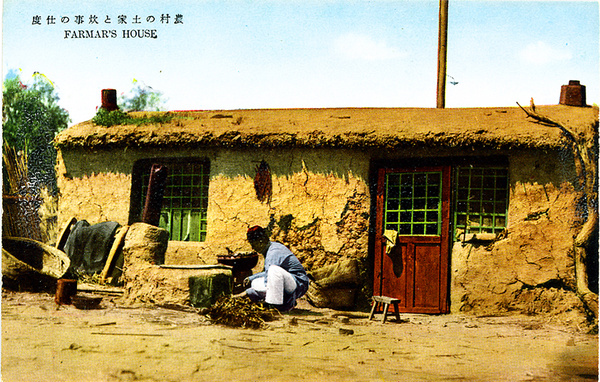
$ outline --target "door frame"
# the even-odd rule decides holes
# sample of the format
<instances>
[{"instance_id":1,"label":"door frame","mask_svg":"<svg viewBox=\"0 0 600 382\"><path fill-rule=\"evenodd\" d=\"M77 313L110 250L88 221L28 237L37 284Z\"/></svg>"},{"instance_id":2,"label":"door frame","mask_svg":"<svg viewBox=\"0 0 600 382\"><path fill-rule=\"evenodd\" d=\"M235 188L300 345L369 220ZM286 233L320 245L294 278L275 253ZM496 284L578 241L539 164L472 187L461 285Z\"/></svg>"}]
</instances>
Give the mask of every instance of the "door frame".
<instances>
[{"instance_id":1,"label":"door frame","mask_svg":"<svg viewBox=\"0 0 600 382\"><path fill-rule=\"evenodd\" d=\"M383 236L384 230L384 215L386 180L386 175L390 173L407 173L437 171L442 173L442 192L441 199L442 207L440 236L412 236L413 242L439 244L440 248L439 303L435 309L415 309L406 305L406 296L408 292L408 280L404 288L404 295L399 306L399 312L424 313L436 314L449 312L449 300L450 282L449 267L450 261L451 221L450 223L452 188L452 169L450 165L441 165L439 166L425 166L421 167L415 166L400 167L400 166L389 167L381 166L377 170L376 217L375 221L376 227L375 231L374 260L373 291L374 295L380 295L383 289L383 269L386 246L386 240ZM399 236L397 243L402 245L406 240Z\"/></svg>"}]
</instances>

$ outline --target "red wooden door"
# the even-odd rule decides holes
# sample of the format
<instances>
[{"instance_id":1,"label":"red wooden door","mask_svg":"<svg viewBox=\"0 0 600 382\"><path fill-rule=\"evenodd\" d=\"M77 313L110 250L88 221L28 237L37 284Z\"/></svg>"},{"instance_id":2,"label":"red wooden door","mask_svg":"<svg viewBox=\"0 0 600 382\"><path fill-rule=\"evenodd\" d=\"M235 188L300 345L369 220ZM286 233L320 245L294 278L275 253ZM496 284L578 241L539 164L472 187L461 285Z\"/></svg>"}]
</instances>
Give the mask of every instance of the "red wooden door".
<instances>
[{"instance_id":1,"label":"red wooden door","mask_svg":"<svg viewBox=\"0 0 600 382\"><path fill-rule=\"evenodd\" d=\"M450 205L450 168L445 166L413 169L404 169L384 168L379 170L378 176L375 259L374 294L397 298L401 300L399 307L400 312L423 313L445 313L449 312L448 295L449 231Z\"/></svg>"}]
</instances>

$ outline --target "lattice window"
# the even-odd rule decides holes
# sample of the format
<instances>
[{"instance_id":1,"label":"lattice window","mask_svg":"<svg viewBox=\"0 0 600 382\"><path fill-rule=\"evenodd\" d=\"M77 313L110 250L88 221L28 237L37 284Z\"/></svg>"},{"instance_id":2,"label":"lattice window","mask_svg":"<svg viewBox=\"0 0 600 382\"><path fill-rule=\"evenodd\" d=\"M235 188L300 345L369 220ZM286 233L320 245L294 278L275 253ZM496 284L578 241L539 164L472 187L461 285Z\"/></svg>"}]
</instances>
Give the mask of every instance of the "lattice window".
<instances>
[{"instance_id":1,"label":"lattice window","mask_svg":"<svg viewBox=\"0 0 600 382\"><path fill-rule=\"evenodd\" d=\"M163 201L159 226L169 231L171 240L180 241L204 241L207 233L207 217L209 174L209 165L207 161L186 161L185 163L169 161L161 164L167 166L169 171ZM141 208L143 209L149 181L149 169L142 174L142 193Z\"/></svg>"},{"instance_id":2,"label":"lattice window","mask_svg":"<svg viewBox=\"0 0 600 382\"><path fill-rule=\"evenodd\" d=\"M432 235L436 236L440 235L441 225L441 188L442 172L412 172L408 173L387 173L386 186L385 221L385 229L398 231L399 235L421 236Z\"/></svg>"},{"instance_id":3,"label":"lattice window","mask_svg":"<svg viewBox=\"0 0 600 382\"><path fill-rule=\"evenodd\" d=\"M508 169L504 167L480 167L462 166L457 168L456 174L455 205L454 222L457 233L498 233L506 229L507 219L508 197Z\"/></svg>"}]
</instances>

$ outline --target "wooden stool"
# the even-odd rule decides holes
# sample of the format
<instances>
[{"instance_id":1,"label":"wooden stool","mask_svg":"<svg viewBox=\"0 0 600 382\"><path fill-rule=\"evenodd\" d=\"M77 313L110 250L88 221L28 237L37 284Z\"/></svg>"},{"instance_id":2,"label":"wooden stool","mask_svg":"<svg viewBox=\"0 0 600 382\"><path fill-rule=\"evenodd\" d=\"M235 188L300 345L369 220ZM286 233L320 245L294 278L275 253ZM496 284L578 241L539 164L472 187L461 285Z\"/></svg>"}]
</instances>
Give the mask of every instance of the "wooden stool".
<instances>
[{"instance_id":1,"label":"wooden stool","mask_svg":"<svg viewBox=\"0 0 600 382\"><path fill-rule=\"evenodd\" d=\"M393 298L382 296L372 296L373 303L369 318L370 321L372 319L379 304L383 304L383 309L384 307L383 314L382 323L386 322L387 317L390 304L394 305L396 321L400 322L399 310L398 309L398 304L401 300Z\"/></svg>"}]
</instances>

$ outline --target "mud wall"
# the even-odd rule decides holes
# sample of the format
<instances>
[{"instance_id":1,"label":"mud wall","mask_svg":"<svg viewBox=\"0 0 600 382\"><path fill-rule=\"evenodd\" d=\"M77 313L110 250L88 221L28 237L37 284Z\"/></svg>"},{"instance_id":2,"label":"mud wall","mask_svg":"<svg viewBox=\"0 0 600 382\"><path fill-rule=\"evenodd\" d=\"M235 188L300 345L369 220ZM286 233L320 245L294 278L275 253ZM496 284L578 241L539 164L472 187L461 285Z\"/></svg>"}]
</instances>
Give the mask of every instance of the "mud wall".
<instances>
[{"instance_id":1,"label":"mud wall","mask_svg":"<svg viewBox=\"0 0 600 382\"><path fill-rule=\"evenodd\" d=\"M93 151L89 150L78 149L66 151L58 150L56 171L59 191L58 212L58 226L63 227L73 216L79 220L87 220L90 224L94 224L105 221L116 221L122 225L127 224L128 220L132 164L135 159L124 150Z\"/></svg>"},{"instance_id":2,"label":"mud wall","mask_svg":"<svg viewBox=\"0 0 600 382\"><path fill-rule=\"evenodd\" d=\"M58 167L60 196L59 207L59 226L72 217L89 220L90 224L113 219L123 225L128 223L133 163L139 159L152 157L191 156L209 159L211 168L208 213L208 234L205 242L170 242L165 261L171 264L205 264L216 263L216 256L227 254L227 249L234 251L251 250L245 239L248 226L261 225L270 228L273 238L289 246L309 270L331 264L342 258L366 258L368 251L368 229L370 202L368 183L369 159L363 154L339 150L248 150L244 151L224 150L150 152L133 149L98 152L78 151L59 152ZM263 202L258 200L254 186L255 169L263 159L271 167L272 193L270 200Z\"/></svg>"},{"instance_id":3,"label":"mud wall","mask_svg":"<svg viewBox=\"0 0 600 382\"><path fill-rule=\"evenodd\" d=\"M542 313L561 314L565 320L579 319L583 310L581 302L574 293L574 263L572 250L574 237L581 224L577 211L578 192L573 185L575 175L571 159L567 154L557 163L557 153L548 154L530 152L510 157L510 187L507 235L498 241L486 243L454 243L451 258L451 311L468 311L478 314L492 314L513 311L529 314Z\"/></svg>"},{"instance_id":4,"label":"mud wall","mask_svg":"<svg viewBox=\"0 0 600 382\"><path fill-rule=\"evenodd\" d=\"M235 251L251 250L245 239L246 228L256 224L268 227L272 233L272 238L289 246L309 270L334 263L343 258L367 259L372 204L369 186L370 161L381 152L322 149L235 150L219 149L165 151L129 149L91 152L83 150L58 152L59 215L59 227L72 217L88 220L91 224L112 219L124 225L128 223L133 162L150 157L195 157L208 159L211 165L208 212L208 234L205 242L169 242L166 257L167 264L215 264L217 256L226 254L228 249ZM577 218L578 194L573 186L575 174L569 154L559 159L556 153L512 151L507 153L510 163L510 188L507 235L496 242L474 243L453 242L450 258L450 304L452 312L469 312L483 314L513 311L558 313L579 312L582 307L572 289L574 277L572 241L581 223ZM254 187L256 168L263 159L270 166L273 193L269 201L259 202ZM429 152L425 155L451 156L450 152ZM407 157L407 152L397 152L391 160L399 160L395 155ZM254 270L263 268L260 262ZM364 271L368 262L362 261Z\"/></svg>"}]
</instances>

